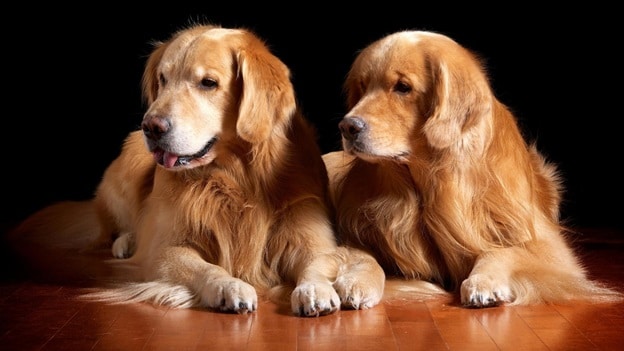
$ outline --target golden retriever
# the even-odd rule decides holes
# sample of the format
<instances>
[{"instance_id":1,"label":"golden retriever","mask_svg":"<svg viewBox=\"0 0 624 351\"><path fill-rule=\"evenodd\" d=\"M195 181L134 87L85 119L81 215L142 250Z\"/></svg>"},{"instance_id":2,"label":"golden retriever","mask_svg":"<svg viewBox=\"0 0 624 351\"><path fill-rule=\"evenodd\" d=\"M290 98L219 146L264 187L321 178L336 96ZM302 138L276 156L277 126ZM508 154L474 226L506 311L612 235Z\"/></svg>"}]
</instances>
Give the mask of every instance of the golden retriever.
<instances>
[{"instance_id":1,"label":"golden retriever","mask_svg":"<svg viewBox=\"0 0 624 351\"><path fill-rule=\"evenodd\" d=\"M380 39L359 52L345 80L348 112L339 123L343 149L323 155L329 173L331 194L336 210L338 234L346 244L371 252L389 276L432 282L452 293L459 293L462 305L477 308L506 304L555 303L573 300L612 301L622 298L619 293L589 279L566 237L567 233L559 218L562 183L555 166L547 162L533 144L525 142L512 112L495 97L479 58L446 35L426 31L400 31Z\"/></svg>"},{"instance_id":2,"label":"golden retriever","mask_svg":"<svg viewBox=\"0 0 624 351\"><path fill-rule=\"evenodd\" d=\"M113 264L137 273L139 280L91 293L87 297L115 303L148 301L180 308L199 306L226 312L246 313L257 310L258 295L279 296L287 290L293 314L304 316L316 316L333 313L342 307L360 309L376 306L383 295L385 274L373 257L353 249L338 247L331 219L332 210L327 191L328 180L314 128L303 116L298 106L287 66L271 53L263 41L248 29L195 24L176 32L169 40L157 43L147 60L143 78L143 91L148 107L141 124L141 130L130 133L119 156L107 169L92 201L82 204L81 217L68 220L77 204L69 202L56 204L27 219L21 231L43 226L85 234L101 228L94 247L112 245ZM85 214L84 208L93 209L95 215Z\"/></svg>"}]
</instances>

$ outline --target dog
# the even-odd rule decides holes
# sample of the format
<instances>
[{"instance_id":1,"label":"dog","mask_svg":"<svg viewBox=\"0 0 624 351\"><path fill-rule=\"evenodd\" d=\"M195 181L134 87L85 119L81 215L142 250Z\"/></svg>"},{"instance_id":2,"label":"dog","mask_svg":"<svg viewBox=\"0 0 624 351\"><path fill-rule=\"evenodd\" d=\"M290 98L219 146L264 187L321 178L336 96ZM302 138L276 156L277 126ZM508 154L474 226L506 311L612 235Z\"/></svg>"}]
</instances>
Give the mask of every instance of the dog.
<instances>
[{"instance_id":1,"label":"dog","mask_svg":"<svg viewBox=\"0 0 624 351\"><path fill-rule=\"evenodd\" d=\"M330 314L342 308L359 309L370 308L379 303L384 290L385 274L376 261L362 251L338 245L332 222L332 208L328 195L328 179L313 125L305 119L298 106L288 67L271 52L259 36L246 28L226 28L210 24L194 24L173 34L168 40L156 43L146 62L142 84L147 108L139 130L129 132L119 155L106 169L92 199L83 204L60 202L28 218L20 230L25 233L43 227L69 231L74 235L98 232L88 249L111 248L111 265L133 277L111 287L89 292L85 298L114 303L149 302L179 308L202 307L218 311L243 314L256 311L259 297L277 298L286 289L293 314L306 317ZM82 207L80 218L73 217L70 210Z\"/></svg>"},{"instance_id":2,"label":"dog","mask_svg":"<svg viewBox=\"0 0 624 351\"><path fill-rule=\"evenodd\" d=\"M348 245L367 251L376 258L390 278L431 282L460 298L462 306L473 308L540 303L561 303L574 300L613 301L622 299L620 292L589 279L568 238L569 232L560 219L559 209L563 190L563 182L555 165L546 160L535 144L525 140L513 113L494 95L480 57L446 35L430 31L406 30L390 34L372 43L358 53L345 79L344 87L348 113L339 121L342 149L322 155L330 177L330 193L335 207L338 235Z\"/></svg>"}]
</instances>

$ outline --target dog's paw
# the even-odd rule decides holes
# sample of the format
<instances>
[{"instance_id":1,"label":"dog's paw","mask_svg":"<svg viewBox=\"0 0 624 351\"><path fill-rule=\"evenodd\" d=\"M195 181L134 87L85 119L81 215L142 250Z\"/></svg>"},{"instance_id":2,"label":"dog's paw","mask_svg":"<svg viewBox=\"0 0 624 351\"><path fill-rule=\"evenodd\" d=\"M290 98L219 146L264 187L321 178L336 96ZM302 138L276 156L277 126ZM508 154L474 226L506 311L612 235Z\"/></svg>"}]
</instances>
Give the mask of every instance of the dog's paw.
<instances>
[{"instance_id":1,"label":"dog's paw","mask_svg":"<svg viewBox=\"0 0 624 351\"><path fill-rule=\"evenodd\" d=\"M505 282L498 281L490 276L485 274L473 274L463 281L461 288L461 302L464 306L474 308L479 308L497 306L507 302L511 302L513 298L510 288Z\"/></svg>"},{"instance_id":2,"label":"dog's paw","mask_svg":"<svg viewBox=\"0 0 624 351\"><path fill-rule=\"evenodd\" d=\"M258 300L257 293L254 287L247 283L237 278L230 277L228 278L222 278L211 281L205 286L201 294L201 301L202 305L225 312L235 312L240 314L244 314L250 312L254 312L257 310Z\"/></svg>"},{"instance_id":3,"label":"dog's paw","mask_svg":"<svg viewBox=\"0 0 624 351\"><path fill-rule=\"evenodd\" d=\"M383 279L381 284L376 284L370 280L347 275L342 275L337 278L333 285L334 288L338 294L341 302L342 307L350 309L367 309L377 305L380 301L383 294Z\"/></svg>"},{"instance_id":4,"label":"dog's paw","mask_svg":"<svg viewBox=\"0 0 624 351\"><path fill-rule=\"evenodd\" d=\"M329 282L325 283L321 282L312 283L308 281L297 286L293 291L291 297L291 305L293 313L300 316L309 317L317 317L321 315L325 315L330 314L336 311L340 308L340 299L336 291Z\"/></svg>"},{"instance_id":5,"label":"dog's paw","mask_svg":"<svg viewBox=\"0 0 624 351\"><path fill-rule=\"evenodd\" d=\"M136 243L134 233L122 233L113 243L111 250L114 257L119 259L131 257L134 252Z\"/></svg>"}]
</instances>

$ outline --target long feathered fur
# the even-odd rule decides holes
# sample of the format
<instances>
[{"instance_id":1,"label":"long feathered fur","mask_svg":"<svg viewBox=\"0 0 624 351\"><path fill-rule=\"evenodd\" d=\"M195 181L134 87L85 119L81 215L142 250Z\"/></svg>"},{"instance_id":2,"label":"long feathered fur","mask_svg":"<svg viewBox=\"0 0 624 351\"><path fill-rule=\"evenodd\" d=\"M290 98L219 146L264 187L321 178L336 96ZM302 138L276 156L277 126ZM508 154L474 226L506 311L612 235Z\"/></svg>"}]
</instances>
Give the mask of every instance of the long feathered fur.
<instances>
[{"instance_id":1,"label":"long feathered fur","mask_svg":"<svg viewBox=\"0 0 624 351\"><path fill-rule=\"evenodd\" d=\"M436 33L419 31L405 31L389 35L364 48L356 58L345 81L349 111L340 123L344 150L325 154L340 237L348 244L368 251L379 261L388 275L431 282L460 295L462 304L472 307L581 300L600 302L621 300L620 292L590 279L570 244L567 230L558 215L564 185L557 169L539 153L536 146L525 141L513 113L494 96L479 58L447 37Z\"/></svg>"},{"instance_id":2,"label":"long feathered fur","mask_svg":"<svg viewBox=\"0 0 624 351\"><path fill-rule=\"evenodd\" d=\"M167 41L157 42L146 63L143 80L143 93L148 107L142 122L142 130L131 132L125 141L121 153L107 169L93 199L81 203L89 214L75 220L82 224L69 235L96 237L90 248L112 247L116 258L108 262L119 273L106 289L90 290L84 298L113 303L149 302L178 308L199 307L244 313L257 310L258 298L282 297L287 289L293 313L302 316L317 316L337 311L343 305L350 308L370 308L380 301L384 284L384 273L374 259L355 250L337 246L331 219L327 174L316 139L316 131L298 109L288 67L270 52L265 44L252 31L197 24L174 33ZM46 222L62 233L74 226L66 204L59 204L52 215L36 214L26 222L21 232L38 231L30 224ZM55 232L56 240L64 241L68 235Z\"/></svg>"}]
</instances>

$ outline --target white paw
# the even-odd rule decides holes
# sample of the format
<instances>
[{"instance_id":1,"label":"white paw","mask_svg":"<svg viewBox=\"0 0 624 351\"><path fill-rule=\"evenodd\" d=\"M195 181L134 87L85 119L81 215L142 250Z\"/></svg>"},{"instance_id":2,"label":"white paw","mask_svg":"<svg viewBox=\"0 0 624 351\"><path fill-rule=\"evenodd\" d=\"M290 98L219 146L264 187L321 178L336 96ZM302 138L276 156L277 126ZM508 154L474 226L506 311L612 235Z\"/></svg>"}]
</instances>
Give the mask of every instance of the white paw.
<instances>
[{"instance_id":1,"label":"white paw","mask_svg":"<svg viewBox=\"0 0 624 351\"><path fill-rule=\"evenodd\" d=\"M208 282L201 293L201 303L205 306L225 312L235 312L241 314L249 312L253 312L257 310L258 300L255 288L249 284L237 278L230 277L226 278L221 278Z\"/></svg>"},{"instance_id":2,"label":"white paw","mask_svg":"<svg viewBox=\"0 0 624 351\"><path fill-rule=\"evenodd\" d=\"M300 316L311 317L317 317L321 315L325 315L330 314L338 310L340 306L340 299L337 293L330 283L318 282L314 283L306 282L297 286L292 293L291 298L291 305L293 313Z\"/></svg>"},{"instance_id":3,"label":"white paw","mask_svg":"<svg viewBox=\"0 0 624 351\"><path fill-rule=\"evenodd\" d=\"M127 258L133 255L135 248L135 237L134 233L122 233L113 243L111 251L112 251L112 255L116 258Z\"/></svg>"},{"instance_id":4,"label":"white paw","mask_svg":"<svg viewBox=\"0 0 624 351\"><path fill-rule=\"evenodd\" d=\"M464 306L469 307L480 308L484 307L497 306L513 300L513 296L509 287L505 281L497 280L486 274L473 274L463 281L461 288L461 301Z\"/></svg>"},{"instance_id":5,"label":"white paw","mask_svg":"<svg viewBox=\"0 0 624 351\"><path fill-rule=\"evenodd\" d=\"M384 285L376 284L369 279L363 278L358 279L354 276L342 275L337 278L333 285L338 294L343 307L351 309L367 309L377 305L380 301L383 294Z\"/></svg>"}]
</instances>

